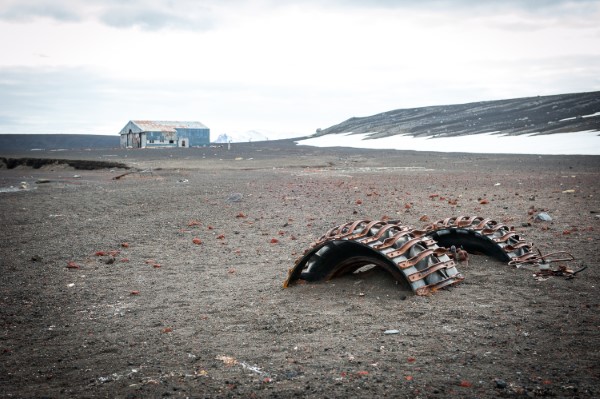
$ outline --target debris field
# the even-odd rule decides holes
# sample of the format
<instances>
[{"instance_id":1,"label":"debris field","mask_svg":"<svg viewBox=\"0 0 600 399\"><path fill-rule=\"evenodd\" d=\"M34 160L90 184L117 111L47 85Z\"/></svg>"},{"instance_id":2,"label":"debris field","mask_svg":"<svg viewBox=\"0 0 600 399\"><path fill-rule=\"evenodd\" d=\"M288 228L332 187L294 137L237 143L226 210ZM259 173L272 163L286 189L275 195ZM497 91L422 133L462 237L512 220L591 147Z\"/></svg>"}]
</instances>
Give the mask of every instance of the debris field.
<instances>
[{"instance_id":1,"label":"debris field","mask_svg":"<svg viewBox=\"0 0 600 399\"><path fill-rule=\"evenodd\" d=\"M599 293L600 157L452 154L312 148L274 142L218 148L152 151L64 152L65 157L95 160L110 155L110 161L126 163L131 169L79 170L64 164L0 169L0 187L16 188L0 192L2 234L0 238L1 397L10 397L430 397L597 397L600 393L600 297ZM386 221L419 228L459 215L490 219L504 225L543 254L566 250L576 259L542 268L537 264L513 264L457 247L446 254L464 278L461 282L422 296L381 268L354 270L331 279L308 282L298 279L286 289L282 286L305 251L331 229L351 221Z\"/></svg>"}]
</instances>

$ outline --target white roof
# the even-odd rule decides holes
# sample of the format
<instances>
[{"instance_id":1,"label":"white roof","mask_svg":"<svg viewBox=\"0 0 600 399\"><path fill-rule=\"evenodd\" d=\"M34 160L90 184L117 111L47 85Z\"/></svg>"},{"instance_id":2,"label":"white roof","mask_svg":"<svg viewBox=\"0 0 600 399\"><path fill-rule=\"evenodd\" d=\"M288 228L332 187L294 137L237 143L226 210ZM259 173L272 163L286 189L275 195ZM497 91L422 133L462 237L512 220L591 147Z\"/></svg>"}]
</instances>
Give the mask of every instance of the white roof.
<instances>
[{"instance_id":1,"label":"white roof","mask_svg":"<svg viewBox=\"0 0 600 399\"><path fill-rule=\"evenodd\" d=\"M132 120L131 122L137 126L142 131L155 131L174 132L176 128L206 129L207 127L200 122L194 121L160 121L138 120Z\"/></svg>"}]
</instances>

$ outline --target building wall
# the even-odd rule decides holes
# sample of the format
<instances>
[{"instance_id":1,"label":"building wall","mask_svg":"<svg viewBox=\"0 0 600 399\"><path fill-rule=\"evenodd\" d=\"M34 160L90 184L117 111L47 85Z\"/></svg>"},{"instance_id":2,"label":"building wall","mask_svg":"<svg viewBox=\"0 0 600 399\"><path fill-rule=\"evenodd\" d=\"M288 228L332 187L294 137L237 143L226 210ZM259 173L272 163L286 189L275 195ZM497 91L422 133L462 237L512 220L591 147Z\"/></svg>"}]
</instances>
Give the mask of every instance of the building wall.
<instances>
[{"instance_id":1,"label":"building wall","mask_svg":"<svg viewBox=\"0 0 600 399\"><path fill-rule=\"evenodd\" d=\"M145 148L168 147L201 147L210 145L210 129L206 128L176 128L174 132L150 131L143 132L139 130L129 129L124 128L121 133L121 148Z\"/></svg>"},{"instance_id":2,"label":"building wall","mask_svg":"<svg viewBox=\"0 0 600 399\"><path fill-rule=\"evenodd\" d=\"M193 147L208 146L210 143L210 129L206 128L202 129L198 128L189 129L181 128L177 128L177 133L180 140L179 141L180 147L183 139L186 143L185 147Z\"/></svg>"},{"instance_id":3,"label":"building wall","mask_svg":"<svg viewBox=\"0 0 600 399\"><path fill-rule=\"evenodd\" d=\"M178 141L177 132L164 132L154 131L152 132L145 132L146 138L146 147L177 147Z\"/></svg>"}]
</instances>

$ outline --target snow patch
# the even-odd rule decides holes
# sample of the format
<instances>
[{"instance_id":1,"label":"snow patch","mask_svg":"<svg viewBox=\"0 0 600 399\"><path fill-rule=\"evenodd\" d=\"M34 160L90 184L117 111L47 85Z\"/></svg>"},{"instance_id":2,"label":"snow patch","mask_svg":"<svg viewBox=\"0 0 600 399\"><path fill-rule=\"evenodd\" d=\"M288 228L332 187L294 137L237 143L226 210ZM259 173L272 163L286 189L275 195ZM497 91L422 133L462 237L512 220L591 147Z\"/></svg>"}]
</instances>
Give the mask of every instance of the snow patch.
<instances>
[{"instance_id":1,"label":"snow patch","mask_svg":"<svg viewBox=\"0 0 600 399\"><path fill-rule=\"evenodd\" d=\"M514 136L499 134L497 132L453 137L415 137L408 135L398 135L375 139L367 139L371 133L357 134L348 133L340 134L331 134L297 141L296 144L320 147L345 147L371 149L388 149L422 151L503 154L573 155L600 155L600 137L598 131L589 130L580 132L539 135L530 134Z\"/></svg>"},{"instance_id":2,"label":"snow patch","mask_svg":"<svg viewBox=\"0 0 600 399\"><path fill-rule=\"evenodd\" d=\"M600 112L597 112L593 114L585 115L581 116L581 118L588 118L593 117L600 116ZM573 120L577 119L577 115L576 117L570 117L559 120L559 122L562 122L566 121Z\"/></svg>"}]
</instances>

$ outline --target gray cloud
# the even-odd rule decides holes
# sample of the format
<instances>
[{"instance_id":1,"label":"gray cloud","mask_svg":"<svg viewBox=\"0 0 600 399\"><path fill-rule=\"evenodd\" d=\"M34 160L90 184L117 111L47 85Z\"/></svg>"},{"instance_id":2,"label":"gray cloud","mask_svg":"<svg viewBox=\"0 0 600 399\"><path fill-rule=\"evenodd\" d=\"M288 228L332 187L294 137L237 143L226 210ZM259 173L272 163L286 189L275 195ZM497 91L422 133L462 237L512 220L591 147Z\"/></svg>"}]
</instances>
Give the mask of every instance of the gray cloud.
<instances>
[{"instance_id":1,"label":"gray cloud","mask_svg":"<svg viewBox=\"0 0 600 399\"><path fill-rule=\"evenodd\" d=\"M59 0L50 4L48 2L30 1L23 1L21 2L15 2L4 6L0 6L0 19L20 21L27 21L36 17L45 17L64 22L73 22L81 20L82 16L66 3L62 4Z\"/></svg>"},{"instance_id":2,"label":"gray cloud","mask_svg":"<svg viewBox=\"0 0 600 399\"><path fill-rule=\"evenodd\" d=\"M233 14L250 10L280 8L292 5L298 6L309 5L343 10L344 8L367 9L379 8L392 9L419 9L433 12L460 13L467 15L477 15L508 11L518 11L535 15L546 15L558 17L577 16L584 20L590 18L590 13L600 13L600 0L548 0L542 1L520 0L419 0L371 0L367 2L360 0L265 0L258 5L252 0L230 0L226 2L215 0L196 1L192 0L84 0L77 1L68 0L5 0L4 5L0 5L0 19L24 21L37 17L44 17L65 22L80 21L84 19L96 19L110 26L121 28L138 27L149 30L170 29L193 30L208 30L217 26L220 18L226 18L227 14Z\"/></svg>"},{"instance_id":3,"label":"gray cloud","mask_svg":"<svg viewBox=\"0 0 600 399\"><path fill-rule=\"evenodd\" d=\"M154 9L135 7L115 7L105 11L100 17L100 20L107 25L119 28L126 28L136 26L148 30L159 30L165 28L192 30L208 30L214 27L215 23L208 12L204 12L203 15L195 16L188 13L179 13L175 10Z\"/></svg>"},{"instance_id":4,"label":"gray cloud","mask_svg":"<svg viewBox=\"0 0 600 399\"><path fill-rule=\"evenodd\" d=\"M367 2L360 0L321 0L316 3L329 4L339 6L351 6L365 8L379 7L384 8L426 8L434 10L436 7L456 9L473 9L514 8L532 11L537 11L545 9L552 9L566 5L589 6L598 6L598 0L546 0L542 1L520 0L488 0L484 1L478 0L422 0L418 1L410 0L371 0ZM291 0L287 3L297 3L297 1Z\"/></svg>"},{"instance_id":5,"label":"gray cloud","mask_svg":"<svg viewBox=\"0 0 600 399\"><path fill-rule=\"evenodd\" d=\"M167 28L186 30L204 30L211 29L215 24L215 18L212 11L213 5L219 3L212 0L200 2L185 0L175 2L170 0L88 0L84 1L62 0L55 0L51 2L44 0L6 0L4 4L0 4L0 20L21 21L29 21L35 18L42 17L64 22L77 22L87 19L97 20L109 26L120 28L138 27L148 30L156 30Z\"/></svg>"}]
</instances>

